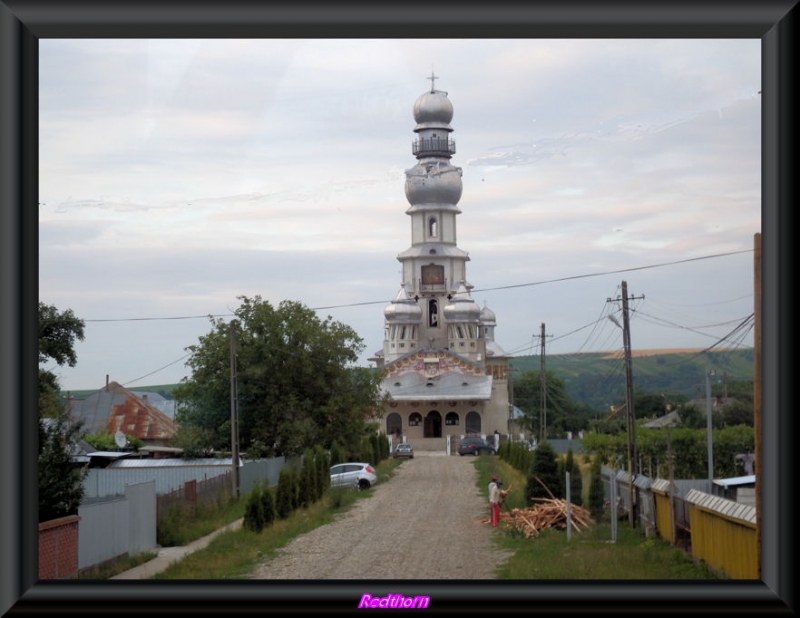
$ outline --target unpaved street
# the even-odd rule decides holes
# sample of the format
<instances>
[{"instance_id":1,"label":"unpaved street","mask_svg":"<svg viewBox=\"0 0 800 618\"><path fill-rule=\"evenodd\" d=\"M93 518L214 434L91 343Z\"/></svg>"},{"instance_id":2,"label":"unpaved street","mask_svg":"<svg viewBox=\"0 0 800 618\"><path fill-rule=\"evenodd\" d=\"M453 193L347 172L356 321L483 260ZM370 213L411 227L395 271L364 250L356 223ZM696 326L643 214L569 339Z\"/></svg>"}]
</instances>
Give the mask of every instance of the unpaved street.
<instances>
[{"instance_id":1,"label":"unpaved street","mask_svg":"<svg viewBox=\"0 0 800 618\"><path fill-rule=\"evenodd\" d=\"M498 531L479 521L489 513L486 493L475 486L476 474L473 457L448 456L420 452L411 460L405 460L389 481L376 485L374 495L362 500L332 523L301 536L287 544L273 560L267 561L257 567L252 577L260 579L493 579L496 566L501 565L508 556L494 547L490 537Z\"/></svg>"}]
</instances>

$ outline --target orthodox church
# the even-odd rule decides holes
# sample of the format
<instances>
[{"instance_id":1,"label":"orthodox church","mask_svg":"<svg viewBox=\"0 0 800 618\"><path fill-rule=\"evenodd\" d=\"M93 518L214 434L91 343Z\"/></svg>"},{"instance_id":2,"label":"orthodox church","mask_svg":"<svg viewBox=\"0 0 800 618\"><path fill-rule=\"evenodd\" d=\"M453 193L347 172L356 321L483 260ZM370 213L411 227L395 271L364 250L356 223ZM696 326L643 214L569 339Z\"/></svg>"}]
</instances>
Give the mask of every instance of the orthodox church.
<instances>
[{"instance_id":1,"label":"orthodox church","mask_svg":"<svg viewBox=\"0 0 800 618\"><path fill-rule=\"evenodd\" d=\"M488 436L508 433L509 401L507 373L509 357L494 340L496 316L488 307L481 308L470 295L474 286L467 280L466 264L470 259L468 253L457 246L456 217L462 212L457 206L462 194L462 170L449 162L456 151L455 141L451 138L453 109L447 93L433 87L436 76L431 74L431 89L418 97L413 108L416 136L412 143L412 153L417 159L416 165L406 171L405 193L410 206L406 211L411 220L411 246L396 257L402 266L400 288L395 298L384 310L384 346L371 360L385 372L381 388L390 398L383 416L383 431L396 439L403 436L417 447L451 438L453 444L466 435Z\"/></svg>"}]
</instances>

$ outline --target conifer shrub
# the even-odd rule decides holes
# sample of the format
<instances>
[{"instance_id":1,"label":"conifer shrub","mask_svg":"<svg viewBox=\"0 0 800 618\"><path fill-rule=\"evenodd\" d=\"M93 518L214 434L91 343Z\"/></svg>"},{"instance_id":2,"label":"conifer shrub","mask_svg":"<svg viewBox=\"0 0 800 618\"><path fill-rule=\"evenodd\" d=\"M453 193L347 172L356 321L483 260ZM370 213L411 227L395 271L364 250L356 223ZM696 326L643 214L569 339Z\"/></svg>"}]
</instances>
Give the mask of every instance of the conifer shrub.
<instances>
[{"instance_id":1,"label":"conifer shrub","mask_svg":"<svg viewBox=\"0 0 800 618\"><path fill-rule=\"evenodd\" d=\"M285 465L280 471L276 489L275 506L277 516L281 519L285 519L295 510L296 491L293 468Z\"/></svg>"},{"instance_id":2,"label":"conifer shrub","mask_svg":"<svg viewBox=\"0 0 800 618\"><path fill-rule=\"evenodd\" d=\"M266 479L264 481L261 490L261 501L263 521L264 527L269 527L274 523L276 515L275 510L275 501L272 490L267 485Z\"/></svg>"},{"instance_id":3,"label":"conifer shrub","mask_svg":"<svg viewBox=\"0 0 800 618\"><path fill-rule=\"evenodd\" d=\"M605 497L604 494L604 488L601 474L602 470L601 456L597 455L592 458L590 470L590 481L588 495L588 508L592 516L596 521L600 521L603 515L603 509Z\"/></svg>"},{"instance_id":4,"label":"conifer shrub","mask_svg":"<svg viewBox=\"0 0 800 618\"><path fill-rule=\"evenodd\" d=\"M546 441L541 441L533 452L532 463L526 480L525 495L526 503L530 506L537 504L533 499L544 498L563 498L563 483L559 473L559 468L555 452L551 444Z\"/></svg>"},{"instance_id":5,"label":"conifer shrub","mask_svg":"<svg viewBox=\"0 0 800 618\"><path fill-rule=\"evenodd\" d=\"M243 525L246 529L259 534L264 528L264 514L262 502L262 493L259 484L255 483L246 503L244 512Z\"/></svg>"},{"instance_id":6,"label":"conifer shrub","mask_svg":"<svg viewBox=\"0 0 800 618\"><path fill-rule=\"evenodd\" d=\"M313 457L313 451L309 449L304 453L302 465L298 480L299 485L298 490L298 507L305 507L317 500L316 468Z\"/></svg>"},{"instance_id":7,"label":"conifer shrub","mask_svg":"<svg viewBox=\"0 0 800 618\"><path fill-rule=\"evenodd\" d=\"M330 467L340 463L344 463L346 455L342 447L335 440L331 445L330 452Z\"/></svg>"},{"instance_id":8,"label":"conifer shrub","mask_svg":"<svg viewBox=\"0 0 800 618\"><path fill-rule=\"evenodd\" d=\"M322 497L330 484L330 461L328 456L322 447L318 445L314 451L314 458L317 469L317 475L316 479L317 483L317 496Z\"/></svg>"},{"instance_id":9,"label":"conifer shrub","mask_svg":"<svg viewBox=\"0 0 800 618\"><path fill-rule=\"evenodd\" d=\"M581 507L583 503L582 493L583 487L582 477L580 467L577 461L574 457L571 448L567 452L564 469L570 473L570 502ZM565 474L562 478L566 479Z\"/></svg>"}]
</instances>

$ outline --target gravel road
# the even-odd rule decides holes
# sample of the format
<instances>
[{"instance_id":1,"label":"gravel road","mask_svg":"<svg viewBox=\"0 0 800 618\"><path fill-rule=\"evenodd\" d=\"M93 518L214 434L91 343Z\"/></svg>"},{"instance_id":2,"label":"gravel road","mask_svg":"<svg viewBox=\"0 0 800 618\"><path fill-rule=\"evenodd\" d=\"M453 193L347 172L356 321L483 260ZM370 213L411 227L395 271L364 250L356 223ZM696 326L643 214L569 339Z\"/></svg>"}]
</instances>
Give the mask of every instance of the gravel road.
<instances>
[{"instance_id":1,"label":"gravel road","mask_svg":"<svg viewBox=\"0 0 800 618\"><path fill-rule=\"evenodd\" d=\"M497 531L481 520L489 514L486 491L481 492L475 484L477 474L473 458L420 452L413 459L403 461L390 480L376 485L372 496L358 501L350 510L339 515L335 521L296 538L281 549L275 557L259 565L251 576L255 579L494 579L495 570L509 555L493 546L492 537Z\"/></svg>"}]
</instances>

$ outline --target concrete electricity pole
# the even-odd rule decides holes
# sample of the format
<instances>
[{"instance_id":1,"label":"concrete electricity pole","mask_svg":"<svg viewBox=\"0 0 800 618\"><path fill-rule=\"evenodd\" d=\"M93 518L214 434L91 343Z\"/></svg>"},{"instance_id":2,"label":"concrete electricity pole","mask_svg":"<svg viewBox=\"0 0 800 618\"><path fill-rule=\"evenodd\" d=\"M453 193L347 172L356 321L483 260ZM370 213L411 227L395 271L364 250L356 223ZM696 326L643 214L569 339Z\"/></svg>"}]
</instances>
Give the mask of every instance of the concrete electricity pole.
<instances>
[{"instance_id":1,"label":"concrete electricity pole","mask_svg":"<svg viewBox=\"0 0 800 618\"><path fill-rule=\"evenodd\" d=\"M628 301L637 299L634 297L628 297L627 290L627 282L623 280L621 297L623 317L623 338L626 384L626 419L627 441L627 461L629 485L629 522L631 527L635 527L633 496L633 477L637 464L635 424L635 417L633 399L632 355L631 350ZM639 299L645 299L642 295ZM609 297L608 302L612 301ZM618 298L613 300L621 300Z\"/></svg>"},{"instance_id":2,"label":"concrete electricity pole","mask_svg":"<svg viewBox=\"0 0 800 618\"><path fill-rule=\"evenodd\" d=\"M546 439L546 385L545 362L545 324L541 323L541 335L540 389L540 396L541 400L540 411L540 442L545 441Z\"/></svg>"},{"instance_id":3,"label":"concrete electricity pole","mask_svg":"<svg viewBox=\"0 0 800 618\"><path fill-rule=\"evenodd\" d=\"M546 395L546 389L547 383L546 379L545 362L546 355L545 352L545 324L541 323L539 338L541 339L540 348L540 417L539 440L542 441L546 439L547 424L546 417L546 408L547 404ZM537 335L533 335L535 338Z\"/></svg>"},{"instance_id":4,"label":"concrete electricity pole","mask_svg":"<svg viewBox=\"0 0 800 618\"><path fill-rule=\"evenodd\" d=\"M230 386L231 404L231 426L232 480L234 497L238 499L240 495L239 464L239 447L238 424L237 401L236 358L235 333L236 321L232 320L229 326L230 344L230 368L231 382Z\"/></svg>"}]
</instances>

